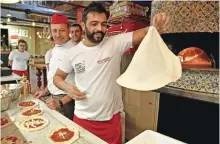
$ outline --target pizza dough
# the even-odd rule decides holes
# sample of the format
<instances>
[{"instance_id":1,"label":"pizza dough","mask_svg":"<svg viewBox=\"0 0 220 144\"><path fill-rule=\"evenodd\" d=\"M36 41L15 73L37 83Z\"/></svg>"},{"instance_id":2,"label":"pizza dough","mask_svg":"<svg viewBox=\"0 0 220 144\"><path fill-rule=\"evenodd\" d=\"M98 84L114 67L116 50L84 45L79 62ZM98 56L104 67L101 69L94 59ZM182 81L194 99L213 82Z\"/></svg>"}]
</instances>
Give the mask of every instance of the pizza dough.
<instances>
[{"instance_id":1,"label":"pizza dough","mask_svg":"<svg viewBox=\"0 0 220 144\"><path fill-rule=\"evenodd\" d=\"M32 108L30 109L24 109L20 114L21 117L28 117L39 116L43 114L43 110L39 108Z\"/></svg>"},{"instance_id":2,"label":"pizza dough","mask_svg":"<svg viewBox=\"0 0 220 144\"><path fill-rule=\"evenodd\" d=\"M1 144L23 144L24 143L19 137L15 136L6 136L2 138L1 139Z\"/></svg>"},{"instance_id":3,"label":"pizza dough","mask_svg":"<svg viewBox=\"0 0 220 144\"><path fill-rule=\"evenodd\" d=\"M24 130L31 132L40 130L46 127L49 123L50 122L46 119L42 117L31 117L25 120L20 123L20 127L23 131Z\"/></svg>"},{"instance_id":4,"label":"pizza dough","mask_svg":"<svg viewBox=\"0 0 220 144\"><path fill-rule=\"evenodd\" d=\"M59 128L58 128L50 132L47 138L50 143L53 144L70 144L74 142L79 139L79 131L76 129L69 128L65 127L61 127Z\"/></svg>"},{"instance_id":5,"label":"pizza dough","mask_svg":"<svg viewBox=\"0 0 220 144\"><path fill-rule=\"evenodd\" d=\"M15 118L13 117L8 118L10 117L6 117L2 116L1 119L1 128L4 128L12 124L15 120Z\"/></svg>"},{"instance_id":6,"label":"pizza dough","mask_svg":"<svg viewBox=\"0 0 220 144\"><path fill-rule=\"evenodd\" d=\"M29 109L35 107L37 104L37 102L33 100L25 100L27 101L22 101L17 104L17 107L23 108L27 109L25 108Z\"/></svg>"},{"instance_id":7,"label":"pizza dough","mask_svg":"<svg viewBox=\"0 0 220 144\"><path fill-rule=\"evenodd\" d=\"M174 82L178 80L181 76L182 72L182 69L180 59L171 52L166 45L160 36L155 27L151 26L149 29L147 34L141 43L126 71L117 79L117 83L122 86L128 88L141 91L148 91L157 89L162 87L170 83L170 82Z\"/></svg>"}]
</instances>

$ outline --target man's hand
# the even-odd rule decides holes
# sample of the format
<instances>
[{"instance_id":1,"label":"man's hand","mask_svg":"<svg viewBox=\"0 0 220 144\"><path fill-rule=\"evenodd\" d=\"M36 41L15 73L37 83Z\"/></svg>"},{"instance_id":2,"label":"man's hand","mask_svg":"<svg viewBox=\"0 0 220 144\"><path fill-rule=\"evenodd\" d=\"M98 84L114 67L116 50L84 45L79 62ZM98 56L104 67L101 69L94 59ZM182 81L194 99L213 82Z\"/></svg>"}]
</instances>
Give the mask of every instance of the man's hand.
<instances>
[{"instance_id":1,"label":"man's hand","mask_svg":"<svg viewBox=\"0 0 220 144\"><path fill-rule=\"evenodd\" d=\"M156 14L153 18L152 26L154 26L161 35L169 26L171 21L170 22L170 17L165 13L158 13L160 14ZM137 30L133 32L132 41L132 45L134 46L139 45L144 38L148 32L149 28L149 25L148 27Z\"/></svg>"},{"instance_id":2,"label":"man's hand","mask_svg":"<svg viewBox=\"0 0 220 144\"><path fill-rule=\"evenodd\" d=\"M152 25L155 27L160 34L164 32L169 26L171 21L170 22L170 17L166 14L168 13L160 13L156 14L153 18L153 22Z\"/></svg>"},{"instance_id":3,"label":"man's hand","mask_svg":"<svg viewBox=\"0 0 220 144\"><path fill-rule=\"evenodd\" d=\"M36 98L40 98L46 95L46 92L44 91L36 91L34 94L35 99Z\"/></svg>"},{"instance_id":4,"label":"man's hand","mask_svg":"<svg viewBox=\"0 0 220 144\"><path fill-rule=\"evenodd\" d=\"M67 93L68 96L75 100L81 100L86 98L86 97L85 93L80 92L77 87L73 85L69 85Z\"/></svg>"},{"instance_id":5,"label":"man's hand","mask_svg":"<svg viewBox=\"0 0 220 144\"><path fill-rule=\"evenodd\" d=\"M46 100L46 104L50 109L55 110L61 107L60 106L60 105L58 101L52 98L50 98Z\"/></svg>"}]
</instances>

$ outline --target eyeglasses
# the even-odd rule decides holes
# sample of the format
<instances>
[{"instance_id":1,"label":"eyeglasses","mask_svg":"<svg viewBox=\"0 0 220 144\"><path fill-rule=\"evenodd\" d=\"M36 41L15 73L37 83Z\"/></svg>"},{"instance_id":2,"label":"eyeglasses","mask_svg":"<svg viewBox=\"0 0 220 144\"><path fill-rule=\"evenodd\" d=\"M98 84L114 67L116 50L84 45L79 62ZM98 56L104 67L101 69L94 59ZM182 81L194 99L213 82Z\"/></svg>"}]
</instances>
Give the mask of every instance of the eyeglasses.
<instances>
[{"instance_id":1,"label":"eyeglasses","mask_svg":"<svg viewBox=\"0 0 220 144\"><path fill-rule=\"evenodd\" d=\"M19 47L25 47L25 45L19 45Z\"/></svg>"}]
</instances>

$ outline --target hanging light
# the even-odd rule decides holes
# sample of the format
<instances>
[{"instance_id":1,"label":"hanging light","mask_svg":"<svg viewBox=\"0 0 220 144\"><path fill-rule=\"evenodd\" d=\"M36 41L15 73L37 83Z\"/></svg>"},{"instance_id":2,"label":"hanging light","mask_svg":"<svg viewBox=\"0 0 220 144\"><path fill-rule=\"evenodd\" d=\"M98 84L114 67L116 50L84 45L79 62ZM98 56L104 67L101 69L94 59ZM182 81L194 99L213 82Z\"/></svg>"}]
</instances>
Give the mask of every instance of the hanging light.
<instances>
[{"instance_id":1,"label":"hanging light","mask_svg":"<svg viewBox=\"0 0 220 144\"><path fill-rule=\"evenodd\" d=\"M43 29L43 31L40 31L39 33L39 31L36 33L39 38L42 39L40 38L46 39L50 39L50 31L48 27L49 26L44 26Z\"/></svg>"},{"instance_id":2,"label":"hanging light","mask_svg":"<svg viewBox=\"0 0 220 144\"><path fill-rule=\"evenodd\" d=\"M46 38L49 40L51 36L50 35Z\"/></svg>"},{"instance_id":3,"label":"hanging light","mask_svg":"<svg viewBox=\"0 0 220 144\"><path fill-rule=\"evenodd\" d=\"M35 22L32 22L32 26L35 26Z\"/></svg>"},{"instance_id":4,"label":"hanging light","mask_svg":"<svg viewBox=\"0 0 220 144\"><path fill-rule=\"evenodd\" d=\"M0 3L10 4L17 3L21 0L0 0Z\"/></svg>"}]
</instances>

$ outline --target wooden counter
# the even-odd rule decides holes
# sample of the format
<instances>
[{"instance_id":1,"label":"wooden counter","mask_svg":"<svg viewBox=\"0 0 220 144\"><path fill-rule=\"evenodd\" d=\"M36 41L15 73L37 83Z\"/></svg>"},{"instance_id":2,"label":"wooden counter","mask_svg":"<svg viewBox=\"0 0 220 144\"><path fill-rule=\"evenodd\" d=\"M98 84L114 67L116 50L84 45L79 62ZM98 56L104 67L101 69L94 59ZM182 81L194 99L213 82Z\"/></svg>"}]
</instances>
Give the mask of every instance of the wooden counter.
<instances>
[{"instance_id":1,"label":"wooden counter","mask_svg":"<svg viewBox=\"0 0 220 144\"><path fill-rule=\"evenodd\" d=\"M0 51L0 54L10 54L11 51Z\"/></svg>"},{"instance_id":2,"label":"wooden counter","mask_svg":"<svg viewBox=\"0 0 220 144\"><path fill-rule=\"evenodd\" d=\"M47 85L47 76L46 72L47 68L46 69L46 64L29 64L30 67L35 67L37 70L36 77L37 75L37 86L40 88L42 85L41 78L43 72L43 79L44 89Z\"/></svg>"}]
</instances>

